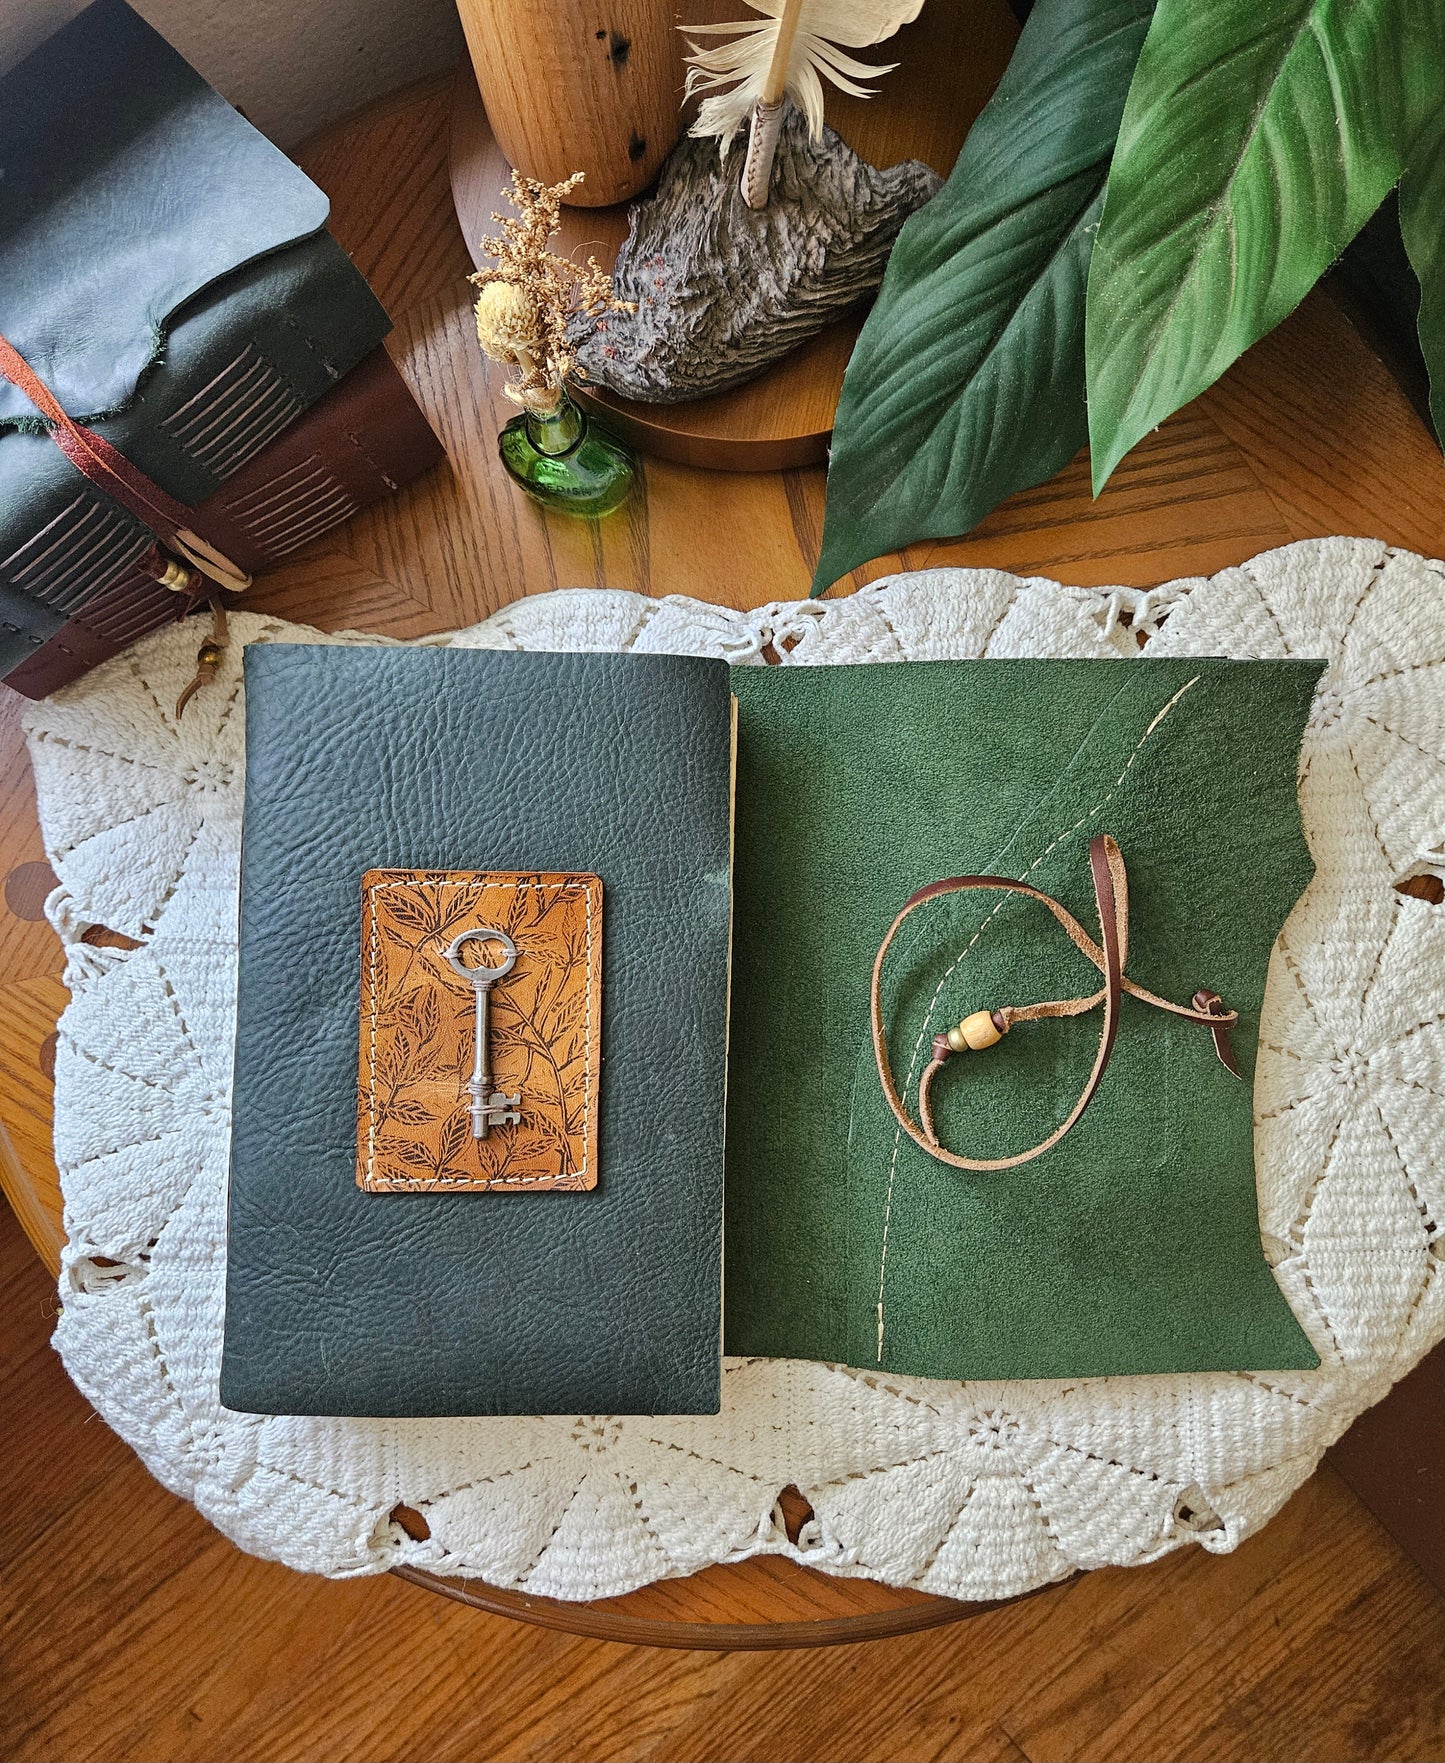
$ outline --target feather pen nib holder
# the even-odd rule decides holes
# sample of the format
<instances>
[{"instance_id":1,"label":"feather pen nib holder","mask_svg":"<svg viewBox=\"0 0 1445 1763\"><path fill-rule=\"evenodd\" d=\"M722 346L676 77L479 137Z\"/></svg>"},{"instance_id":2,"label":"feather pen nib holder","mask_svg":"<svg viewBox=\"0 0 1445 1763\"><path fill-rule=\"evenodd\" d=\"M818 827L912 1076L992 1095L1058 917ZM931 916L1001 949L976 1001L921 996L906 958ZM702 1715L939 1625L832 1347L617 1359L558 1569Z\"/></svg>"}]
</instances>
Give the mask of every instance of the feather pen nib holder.
<instances>
[{"instance_id":1,"label":"feather pen nib holder","mask_svg":"<svg viewBox=\"0 0 1445 1763\"><path fill-rule=\"evenodd\" d=\"M754 110L751 121L748 146L740 184L741 195L748 206L756 211L767 206L777 145L781 130L786 99L780 98L772 103L760 103Z\"/></svg>"},{"instance_id":2,"label":"feather pen nib holder","mask_svg":"<svg viewBox=\"0 0 1445 1763\"><path fill-rule=\"evenodd\" d=\"M763 19L682 27L689 39L687 96L706 92L691 134L718 137L724 151L744 120L751 117L749 145L740 185L745 202L755 209L767 204L783 106L790 97L806 117L811 140L821 141L823 130L823 81L856 96L870 96L873 88L856 83L892 71L897 64L863 64L844 51L880 43L917 17L924 0L748 0ZM696 35L730 39L710 48L691 40Z\"/></svg>"}]
</instances>

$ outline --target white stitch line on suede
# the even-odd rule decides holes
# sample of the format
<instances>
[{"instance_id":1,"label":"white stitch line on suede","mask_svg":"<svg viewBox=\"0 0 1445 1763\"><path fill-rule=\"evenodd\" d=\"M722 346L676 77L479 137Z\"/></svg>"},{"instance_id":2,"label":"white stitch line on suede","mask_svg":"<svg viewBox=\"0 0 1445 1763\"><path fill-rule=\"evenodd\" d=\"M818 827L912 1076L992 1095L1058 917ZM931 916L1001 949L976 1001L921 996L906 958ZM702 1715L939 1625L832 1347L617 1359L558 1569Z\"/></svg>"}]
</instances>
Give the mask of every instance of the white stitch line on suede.
<instances>
[{"instance_id":1,"label":"white stitch line on suede","mask_svg":"<svg viewBox=\"0 0 1445 1763\"><path fill-rule=\"evenodd\" d=\"M573 1176L585 1182L588 1171L592 1068L592 986L594 953L593 940L592 886L571 879L562 882L538 883L523 881L454 881L427 883L411 880L372 883L365 891L369 930L368 945L371 978L369 1015L367 1119L368 1123L367 1181L374 1179L375 1113L373 1102L375 1084L376 996L376 962L379 943L374 895L381 891L403 888L432 891L457 889L518 891L524 888L561 895L582 886L584 894L587 996L584 1044L584 1090L582 1124L583 1154L579 1168L562 1171L558 1179ZM487 1187L520 1186L536 1178L523 1176L491 1178Z\"/></svg>"},{"instance_id":2,"label":"white stitch line on suede","mask_svg":"<svg viewBox=\"0 0 1445 1763\"><path fill-rule=\"evenodd\" d=\"M1055 849L1107 806L1122 786L1143 747L1166 717L1202 676L1195 675L1158 711L1142 735L1108 793L1071 827L1059 834L1031 864L1020 879L1027 880ZM969 942L943 973L930 1000L909 1063L908 1085L914 1084L918 1056L929 1031L929 1024L943 989L957 967L971 951L990 923L1011 896L1005 895L983 920ZM881 1247L877 1307L877 1361L881 1366L884 1334L884 1291L892 1196L902 1132L895 1124L893 1146L890 1159Z\"/></svg>"}]
</instances>

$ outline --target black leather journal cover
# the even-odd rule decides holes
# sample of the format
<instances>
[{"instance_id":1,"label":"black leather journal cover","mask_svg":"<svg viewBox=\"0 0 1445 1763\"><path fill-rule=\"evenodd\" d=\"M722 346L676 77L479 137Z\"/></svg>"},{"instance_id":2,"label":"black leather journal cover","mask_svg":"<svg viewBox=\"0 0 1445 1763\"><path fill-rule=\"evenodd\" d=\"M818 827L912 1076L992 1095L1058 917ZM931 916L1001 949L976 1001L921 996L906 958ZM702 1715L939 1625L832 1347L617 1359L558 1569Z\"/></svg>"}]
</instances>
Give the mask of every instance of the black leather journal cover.
<instances>
[{"instance_id":1,"label":"black leather journal cover","mask_svg":"<svg viewBox=\"0 0 1445 1763\"><path fill-rule=\"evenodd\" d=\"M247 776L240 912L240 966L221 1402L253 1412L370 1416L717 1412L720 1392L720 1270L729 921L730 721L727 664L680 657L262 644L245 653ZM355 1184L361 877L375 869L587 871L601 877L605 917L599 1179L592 1192L367 1193Z\"/></svg>"}]
</instances>

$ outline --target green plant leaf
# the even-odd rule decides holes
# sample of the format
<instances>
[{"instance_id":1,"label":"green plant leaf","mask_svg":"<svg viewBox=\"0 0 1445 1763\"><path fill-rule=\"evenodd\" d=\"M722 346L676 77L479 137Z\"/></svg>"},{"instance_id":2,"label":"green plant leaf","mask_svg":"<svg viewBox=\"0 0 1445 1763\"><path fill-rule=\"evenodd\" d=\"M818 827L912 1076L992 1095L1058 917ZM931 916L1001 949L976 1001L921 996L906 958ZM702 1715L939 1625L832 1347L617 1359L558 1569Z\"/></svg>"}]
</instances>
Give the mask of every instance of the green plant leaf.
<instances>
[{"instance_id":1,"label":"green plant leaf","mask_svg":"<svg viewBox=\"0 0 1445 1763\"><path fill-rule=\"evenodd\" d=\"M1242 352L1289 313L1358 230L1399 177L1407 148L1420 122L1439 106L1445 68L1439 49L1444 0L1159 0L1126 104L1089 276L1086 349L1090 432L1096 493L1125 453L1149 430L1212 383Z\"/></svg>"},{"instance_id":2,"label":"green plant leaf","mask_svg":"<svg viewBox=\"0 0 1445 1763\"><path fill-rule=\"evenodd\" d=\"M1414 145L1400 185L1399 207L1401 236L1420 285L1421 295L1417 323L1419 339L1429 375L1431 412L1437 438L1445 446L1445 110L1424 130Z\"/></svg>"},{"instance_id":3,"label":"green plant leaf","mask_svg":"<svg viewBox=\"0 0 1445 1763\"><path fill-rule=\"evenodd\" d=\"M855 566L915 540L965 533L1010 492L1041 482L1065 465L1085 441L1083 319L1088 260L1118 123L1153 0L1041 0L1032 12L999 88L974 124L947 185L901 230L880 293L847 368L835 424L822 552L814 582L815 594Z\"/></svg>"}]
</instances>

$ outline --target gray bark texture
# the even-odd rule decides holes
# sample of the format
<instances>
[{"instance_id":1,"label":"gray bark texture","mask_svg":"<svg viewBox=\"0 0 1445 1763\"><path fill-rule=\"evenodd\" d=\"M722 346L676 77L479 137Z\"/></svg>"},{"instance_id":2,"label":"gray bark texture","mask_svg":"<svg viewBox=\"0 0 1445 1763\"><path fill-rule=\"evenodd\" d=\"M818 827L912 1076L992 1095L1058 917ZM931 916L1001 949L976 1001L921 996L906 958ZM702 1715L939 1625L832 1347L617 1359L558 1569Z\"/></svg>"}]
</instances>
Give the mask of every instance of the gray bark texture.
<instances>
[{"instance_id":1,"label":"gray bark texture","mask_svg":"<svg viewBox=\"0 0 1445 1763\"><path fill-rule=\"evenodd\" d=\"M578 353L589 382L638 401L677 403L731 388L755 376L878 288L897 233L909 215L935 193L941 181L929 167L912 160L881 171L859 158L830 128L815 145L800 114L790 104L777 149L768 206L754 211L739 192L741 157L735 150L722 160L715 140L685 138L666 163L653 194L631 207L629 236L617 258L613 279L619 298L637 303L636 313L610 313Z\"/></svg>"}]
</instances>

